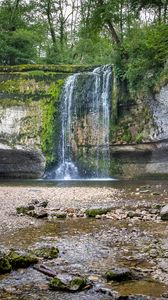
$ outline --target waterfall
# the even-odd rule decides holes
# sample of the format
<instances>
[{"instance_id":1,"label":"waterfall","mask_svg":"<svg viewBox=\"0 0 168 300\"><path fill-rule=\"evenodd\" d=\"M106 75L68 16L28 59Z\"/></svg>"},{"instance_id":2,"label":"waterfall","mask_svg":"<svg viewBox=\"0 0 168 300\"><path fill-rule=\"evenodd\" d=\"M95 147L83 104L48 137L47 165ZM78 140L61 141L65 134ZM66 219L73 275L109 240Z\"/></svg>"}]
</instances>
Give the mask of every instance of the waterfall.
<instances>
[{"instance_id":1,"label":"waterfall","mask_svg":"<svg viewBox=\"0 0 168 300\"><path fill-rule=\"evenodd\" d=\"M106 176L108 175L109 151L109 131L111 99L112 67L109 65L98 67L91 72L77 73L71 76L66 80L62 93L60 103L61 101L61 130L60 141L59 162L59 166L53 170L49 177L57 179L72 179L79 178L78 163L78 149L81 149L89 147L94 149L94 158L92 162L94 170L92 176L96 178ZM105 172L101 172L101 169L104 164ZM86 161L87 159L87 153L86 155Z\"/></svg>"}]
</instances>

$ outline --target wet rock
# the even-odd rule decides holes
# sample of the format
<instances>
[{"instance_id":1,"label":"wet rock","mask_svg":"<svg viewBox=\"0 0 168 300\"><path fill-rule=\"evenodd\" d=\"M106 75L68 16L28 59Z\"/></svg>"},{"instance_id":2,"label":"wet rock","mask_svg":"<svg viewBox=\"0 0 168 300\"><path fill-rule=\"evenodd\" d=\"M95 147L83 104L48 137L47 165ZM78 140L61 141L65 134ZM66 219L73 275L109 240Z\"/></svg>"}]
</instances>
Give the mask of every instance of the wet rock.
<instances>
[{"instance_id":1,"label":"wet rock","mask_svg":"<svg viewBox=\"0 0 168 300\"><path fill-rule=\"evenodd\" d=\"M100 215L98 216L106 214L111 211L111 208L90 208L92 209L87 209L85 212L87 217L91 217L94 218L98 215Z\"/></svg>"},{"instance_id":2,"label":"wet rock","mask_svg":"<svg viewBox=\"0 0 168 300\"><path fill-rule=\"evenodd\" d=\"M97 284L95 290L98 294L99 293L103 294L107 296L110 296L114 299L118 299L118 294L117 292L112 290L109 288L107 288L99 284Z\"/></svg>"},{"instance_id":3,"label":"wet rock","mask_svg":"<svg viewBox=\"0 0 168 300\"><path fill-rule=\"evenodd\" d=\"M66 283L63 282L60 278L56 277L55 277L50 281L49 285L50 289L55 290L63 291L68 292L75 292L80 291L87 286L87 280L84 278L77 277L73 279Z\"/></svg>"},{"instance_id":4,"label":"wet rock","mask_svg":"<svg viewBox=\"0 0 168 300\"><path fill-rule=\"evenodd\" d=\"M47 218L48 216L48 212L44 209L39 208L37 209L36 207L36 209L32 211L28 211L26 214L30 216L38 219Z\"/></svg>"},{"instance_id":5,"label":"wet rock","mask_svg":"<svg viewBox=\"0 0 168 300\"><path fill-rule=\"evenodd\" d=\"M59 252L58 248L52 247L45 247L37 249L36 249L32 251L33 253L34 254L39 257L41 257L45 259L50 259L57 258L59 253Z\"/></svg>"},{"instance_id":6,"label":"wet rock","mask_svg":"<svg viewBox=\"0 0 168 300\"><path fill-rule=\"evenodd\" d=\"M39 207L41 207L46 208L48 204L48 201L46 200L41 202L40 202L36 205Z\"/></svg>"},{"instance_id":7,"label":"wet rock","mask_svg":"<svg viewBox=\"0 0 168 300\"><path fill-rule=\"evenodd\" d=\"M67 217L67 213L65 212L58 212L60 213L56 213L55 216L59 219L65 219Z\"/></svg>"},{"instance_id":8,"label":"wet rock","mask_svg":"<svg viewBox=\"0 0 168 300\"><path fill-rule=\"evenodd\" d=\"M163 221L168 220L168 204L166 205L162 208L160 212L161 220L165 220Z\"/></svg>"},{"instance_id":9,"label":"wet rock","mask_svg":"<svg viewBox=\"0 0 168 300\"><path fill-rule=\"evenodd\" d=\"M108 282L109 281L118 281L116 282L126 281L130 280L137 279L137 277L130 269L126 268L115 268L111 270L107 272L106 272L105 276Z\"/></svg>"},{"instance_id":10,"label":"wet rock","mask_svg":"<svg viewBox=\"0 0 168 300\"><path fill-rule=\"evenodd\" d=\"M0 259L0 274L3 274L8 273L15 269L24 268L30 267L29 266L37 263L38 261L37 257L36 257L33 255L25 254L21 254L13 250L9 252L9 254L1 256Z\"/></svg>"}]
</instances>

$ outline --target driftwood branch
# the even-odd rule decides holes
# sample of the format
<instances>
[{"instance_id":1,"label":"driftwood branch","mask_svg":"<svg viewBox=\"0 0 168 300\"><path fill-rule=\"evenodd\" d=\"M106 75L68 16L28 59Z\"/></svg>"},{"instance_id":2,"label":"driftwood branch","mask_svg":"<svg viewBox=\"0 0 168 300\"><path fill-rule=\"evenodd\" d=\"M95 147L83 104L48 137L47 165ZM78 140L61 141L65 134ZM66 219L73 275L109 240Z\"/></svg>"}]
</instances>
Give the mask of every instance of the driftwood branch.
<instances>
[{"instance_id":1,"label":"driftwood branch","mask_svg":"<svg viewBox=\"0 0 168 300\"><path fill-rule=\"evenodd\" d=\"M50 277L54 277L58 275L57 274L54 270L50 269L44 265L36 265L32 267L34 268L32 269L34 269Z\"/></svg>"}]
</instances>

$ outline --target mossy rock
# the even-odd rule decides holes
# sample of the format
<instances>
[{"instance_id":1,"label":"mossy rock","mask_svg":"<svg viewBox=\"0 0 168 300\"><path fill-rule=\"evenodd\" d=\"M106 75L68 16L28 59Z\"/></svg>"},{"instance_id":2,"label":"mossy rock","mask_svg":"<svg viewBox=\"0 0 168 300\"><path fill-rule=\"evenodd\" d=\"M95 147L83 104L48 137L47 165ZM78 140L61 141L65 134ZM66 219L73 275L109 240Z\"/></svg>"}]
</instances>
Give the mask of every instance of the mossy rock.
<instances>
[{"instance_id":1,"label":"mossy rock","mask_svg":"<svg viewBox=\"0 0 168 300\"><path fill-rule=\"evenodd\" d=\"M106 214L111 211L111 208L90 208L92 209L87 209L85 212L87 217L91 217L93 218L97 216L97 215L101 215Z\"/></svg>"},{"instance_id":2,"label":"mossy rock","mask_svg":"<svg viewBox=\"0 0 168 300\"><path fill-rule=\"evenodd\" d=\"M86 278L82 278L78 277L73 279L72 279L70 283L70 290L76 292L74 291L79 291L83 289L85 286L86 288L87 282Z\"/></svg>"},{"instance_id":3,"label":"mossy rock","mask_svg":"<svg viewBox=\"0 0 168 300\"><path fill-rule=\"evenodd\" d=\"M38 258L36 256L27 254L28 255L22 255L15 251L11 251L8 256L9 263L11 264L12 268L12 269L25 268L29 267L29 266L37 263L38 262Z\"/></svg>"},{"instance_id":4,"label":"mossy rock","mask_svg":"<svg viewBox=\"0 0 168 300\"><path fill-rule=\"evenodd\" d=\"M49 285L50 289L58 291L70 292L74 292L81 291L87 284L87 280L84 278L77 277L73 279L67 283L65 283L58 278L59 277L55 277L50 281Z\"/></svg>"},{"instance_id":5,"label":"mossy rock","mask_svg":"<svg viewBox=\"0 0 168 300\"><path fill-rule=\"evenodd\" d=\"M114 269L110 271L106 272L105 276L108 282L109 281L115 281L119 282L133 280L133 279L137 279L132 272L132 271L127 268L117 268L115 269Z\"/></svg>"},{"instance_id":6,"label":"mossy rock","mask_svg":"<svg viewBox=\"0 0 168 300\"><path fill-rule=\"evenodd\" d=\"M66 284L61 281L58 277L54 277L50 282L49 284L49 288L53 290L57 290L66 291L67 289L67 288Z\"/></svg>"},{"instance_id":7,"label":"mossy rock","mask_svg":"<svg viewBox=\"0 0 168 300\"><path fill-rule=\"evenodd\" d=\"M65 219L67 217L67 213L61 212L63 213L57 213L56 216L58 219Z\"/></svg>"},{"instance_id":8,"label":"mossy rock","mask_svg":"<svg viewBox=\"0 0 168 300\"><path fill-rule=\"evenodd\" d=\"M34 254L39 257L41 257L45 259L50 259L57 258L59 253L59 252L58 248L52 247L45 247L37 249L36 248L33 252L33 254Z\"/></svg>"},{"instance_id":9,"label":"mossy rock","mask_svg":"<svg viewBox=\"0 0 168 300\"><path fill-rule=\"evenodd\" d=\"M28 207L22 206L18 207L16 209L17 214L24 214L24 215L28 213L29 210Z\"/></svg>"},{"instance_id":10,"label":"mossy rock","mask_svg":"<svg viewBox=\"0 0 168 300\"><path fill-rule=\"evenodd\" d=\"M1 257L0 260L0 274L3 274L11 272L12 268L12 267L7 257L3 256L5 257Z\"/></svg>"}]
</instances>

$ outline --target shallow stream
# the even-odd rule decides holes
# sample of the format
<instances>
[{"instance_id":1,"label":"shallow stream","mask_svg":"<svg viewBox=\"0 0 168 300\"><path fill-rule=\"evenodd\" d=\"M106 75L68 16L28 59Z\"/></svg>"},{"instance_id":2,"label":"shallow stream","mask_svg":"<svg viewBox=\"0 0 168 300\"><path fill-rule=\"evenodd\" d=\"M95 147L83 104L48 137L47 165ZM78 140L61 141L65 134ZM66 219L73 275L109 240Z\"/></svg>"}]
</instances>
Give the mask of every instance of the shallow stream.
<instances>
[{"instance_id":1,"label":"shallow stream","mask_svg":"<svg viewBox=\"0 0 168 300\"><path fill-rule=\"evenodd\" d=\"M59 251L59 257L49 261L43 261L44 265L55 271L58 275L65 276L68 274L85 276L94 282L94 288L76 294L51 291L48 288L49 278L31 267L27 269L15 271L7 275L0 276L0 291L1 295L0 299L44 300L61 299L66 300L87 299L91 300L102 299L112 299L112 296L98 292L96 288L99 285L116 291L121 295L141 294L155 297L159 297L168 294L168 273L162 272L159 264L164 261L168 264L167 260L168 248L167 238L168 230L168 222L156 222L146 221L132 223L128 220L118 220L83 218L77 219L57 220L53 222L47 221L41 226L37 228L33 227L20 230L11 234L5 234L1 235L1 246L17 249L24 250L35 248L48 245L58 247ZM105 273L114 267L130 267L146 275L141 280L131 281L123 283L116 283L112 282L107 284L105 278ZM130 205L136 201L136 186L142 186L143 182L134 182L128 185L125 181L122 185L126 192L125 197ZM157 181L158 190L167 189L166 182L159 183L160 189ZM118 182L105 182L105 186L111 185L120 187ZM149 195L142 194L142 200L153 201ZM81 184L86 186L86 183L69 183L67 181L66 185ZM87 183L87 186L90 185L103 185L103 183ZM156 255L150 255L151 249L155 251ZM156 187L156 182L149 184ZM48 182L47 185L53 185L53 182ZM66 183L56 183L62 186Z\"/></svg>"}]
</instances>

